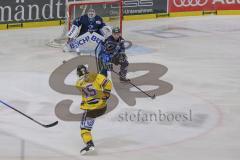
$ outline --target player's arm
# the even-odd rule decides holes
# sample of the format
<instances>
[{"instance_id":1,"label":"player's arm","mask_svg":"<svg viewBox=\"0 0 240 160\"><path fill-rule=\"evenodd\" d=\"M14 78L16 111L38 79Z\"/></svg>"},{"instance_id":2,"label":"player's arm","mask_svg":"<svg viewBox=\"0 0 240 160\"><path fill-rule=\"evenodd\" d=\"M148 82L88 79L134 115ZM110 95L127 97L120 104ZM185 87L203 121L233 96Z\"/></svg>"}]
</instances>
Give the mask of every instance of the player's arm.
<instances>
[{"instance_id":1,"label":"player's arm","mask_svg":"<svg viewBox=\"0 0 240 160\"><path fill-rule=\"evenodd\" d=\"M82 87L83 81L79 79L79 81L78 79L75 85L76 88L80 90L82 89Z\"/></svg>"},{"instance_id":2,"label":"player's arm","mask_svg":"<svg viewBox=\"0 0 240 160\"><path fill-rule=\"evenodd\" d=\"M103 89L103 96L104 94L103 99L106 100L109 98L111 94L110 95L112 88L112 82L108 79L106 78L103 83L102 85Z\"/></svg>"},{"instance_id":3,"label":"player's arm","mask_svg":"<svg viewBox=\"0 0 240 160\"><path fill-rule=\"evenodd\" d=\"M124 42L125 40L121 37L120 36L120 40L119 44L120 42L120 47L119 52L121 53L125 53L125 47Z\"/></svg>"},{"instance_id":4,"label":"player's arm","mask_svg":"<svg viewBox=\"0 0 240 160\"><path fill-rule=\"evenodd\" d=\"M103 75L102 74L98 74L98 75L97 79L100 84L100 85L102 89L103 94L102 98L103 100L107 100L110 96L110 95L112 88L112 82L107 78Z\"/></svg>"},{"instance_id":5,"label":"player's arm","mask_svg":"<svg viewBox=\"0 0 240 160\"><path fill-rule=\"evenodd\" d=\"M81 91L82 97L81 106L83 106L86 101L86 97L85 97L82 92L83 86L82 88L83 81L82 80L78 80L75 85L76 88L79 89L80 93Z\"/></svg>"},{"instance_id":6,"label":"player's arm","mask_svg":"<svg viewBox=\"0 0 240 160\"><path fill-rule=\"evenodd\" d=\"M99 27L100 29L104 27L105 25L106 27L106 25L103 20L100 16L98 16L98 20L100 23Z\"/></svg>"}]
</instances>

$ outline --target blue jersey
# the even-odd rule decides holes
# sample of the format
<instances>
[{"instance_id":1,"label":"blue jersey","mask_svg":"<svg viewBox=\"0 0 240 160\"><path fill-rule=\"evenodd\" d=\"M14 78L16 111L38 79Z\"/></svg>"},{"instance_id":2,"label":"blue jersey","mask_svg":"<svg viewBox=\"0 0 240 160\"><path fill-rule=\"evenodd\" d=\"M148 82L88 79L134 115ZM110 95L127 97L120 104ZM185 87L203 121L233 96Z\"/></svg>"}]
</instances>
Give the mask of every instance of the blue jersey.
<instances>
[{"instance_id":1,"label":"blue jersey","mask_svg":"<svg viewBox=\"0 0 240 160\"><path fill-rule=\"evenodd\" d=\"M116 54L123 53L125 52L125 47L123 41L124 39L121 37L120 37L116 40L112 35L108 37L104 42L99 42L101 43L97 46L98 50L98 57L101 61L103 64L107 64L111 63L112 59ZM105 47L105 45L106 43L110 43L114 46L111 51L107 51Z\"/></svg>"},{"instance_id":2,"label":"blue jersey","mask_svg":"<svg viewBox=\"0 0 240 160\"><path fill-rule=\"evenodd\" d=\"M100 16L96 15L95 17L90 19L87 15L83 15L83 16L77 18L73 21L73 25L75 25L79 27L81 26L81 27L80 31L79 36L87 32L95 32L101 35L103 35L100 30L101 29L105 26L107 25L103 22L103 20Z\"/></svg>"},{"instance_id":3,"label":"blue jersey","mask_svg":"<svg viewBox=\"0 0 240 160\"><path fill-rule=\"evenodd\" d=\"M104 64L109 64L110 63L113 56L112 54L106 51L104 46L102 42L99 42L101 43L97 46L100 48L97 57L98 55L98 57L102 62Z\"/></svg>"},{"instance_id":4,"label":"blue jersey","mask_svg":"<svg viewBox=\"0 0 240 160\"><path fill-rule=\"evenodd\" d=\"M112 58L113 55L109 53L105 50L104 43L102 42L100 42L97 47L96 50L95 50L98 61L98 66L100 73L106 76L107 77L108 66L110 65Z\"/></svg>"}]
</instances>

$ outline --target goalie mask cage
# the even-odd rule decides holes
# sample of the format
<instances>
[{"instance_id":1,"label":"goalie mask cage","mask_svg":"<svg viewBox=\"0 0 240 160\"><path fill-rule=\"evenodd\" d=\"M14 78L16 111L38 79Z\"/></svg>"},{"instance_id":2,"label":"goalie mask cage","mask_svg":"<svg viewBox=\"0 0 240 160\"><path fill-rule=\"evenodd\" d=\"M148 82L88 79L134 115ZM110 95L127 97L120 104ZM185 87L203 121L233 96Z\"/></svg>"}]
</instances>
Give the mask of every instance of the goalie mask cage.
<instances>
[{"instance_id":1,"label":"goalie mask cage","mask_svg":"<svg viewBox=\"0 0 240 160\"><path fill-rule=\"evenodd\" d=\"M49 46L58 48L63 47L66 42L68 39L66 35L71 26L74 19L83 15L86 14L89 9L94 9L97 15L103 18L103 20L105 24L113 28L114 27L118 27L122 30L122 0L70 0L72 1L68 0L66 2L66 18L62 33L60 37L54 39L49 42L48 43Z\"/></svg>"}]
</instances>

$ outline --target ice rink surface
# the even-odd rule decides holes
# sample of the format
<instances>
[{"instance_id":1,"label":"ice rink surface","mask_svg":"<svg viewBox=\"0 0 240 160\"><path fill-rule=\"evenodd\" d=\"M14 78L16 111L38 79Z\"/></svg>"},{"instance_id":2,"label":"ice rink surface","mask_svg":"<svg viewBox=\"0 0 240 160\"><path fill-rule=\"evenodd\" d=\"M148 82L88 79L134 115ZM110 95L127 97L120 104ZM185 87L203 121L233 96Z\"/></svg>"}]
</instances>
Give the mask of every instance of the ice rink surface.
<instances>
[{"instance_id":1,"label":"ice rink surface","mask_svg":"<svg viewBox=\"0 0 240 160\"><path fill-rule=\"evenodd\" d=\"M240 160L240 154L240 104L240 16L205 16L201 17L188 17L124 22L124 38L133 42L133 46L127 52L130 63L157 63L165 66L169 70L160 78L173 86L172 91L153 100L146 98L138 98L135 106L129 106L119 98L119 104L117 108L97 120L93 130L94 141L97 149L91 156L80 156L79 151L83 146L79 131L79 122L70 122L59 120L55 113L55 106L60 100L68 98L75 100L70 110L74 113L80 113L79 107L80 97L58 93L50 88L48 81L51 74L57 67L61 65L63 60L70 60L77 55L62 52L61 49L52 48L46 45L48 41L60 35L62 31L62 27L56 27L0 31L0 99L5 101L38 120L45 123L49 123L58 120L59 124L55 127L47 129L41 127L15 112L0 104L0 160L94 160L98 159L111 160L129 159L134 160L194 160ZM141 113L158 113L160 109L163 113L184 113L192 116L192 121L152 121L122 120L120 115ZM142 73L129 73L130 78L135 76ZM142 86L144 90L148 86ZM115 89L113 93L117 96Z\"/></svg>"}]
</instances>

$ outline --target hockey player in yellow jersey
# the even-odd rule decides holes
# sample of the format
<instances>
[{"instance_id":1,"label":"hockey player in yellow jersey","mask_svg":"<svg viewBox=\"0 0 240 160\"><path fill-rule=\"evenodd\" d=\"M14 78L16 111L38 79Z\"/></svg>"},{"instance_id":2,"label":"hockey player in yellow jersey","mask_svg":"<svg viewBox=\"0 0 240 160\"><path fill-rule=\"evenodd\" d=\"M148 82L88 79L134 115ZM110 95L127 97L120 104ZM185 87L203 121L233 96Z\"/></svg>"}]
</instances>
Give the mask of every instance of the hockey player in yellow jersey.
<instances>
[{"instance_id":1,"label":"hockey player in yellow jersey","mask_svg":"<svg viewBox=\"0 0 240 160\"><path fill-rule=\"evenodd\" d=\"M80 108L84 111L80 126L81 130L81 136L83 140L83 142L87 145L80 151L82 155L90 151L94 150L94 144L92 139L91 130L94 124L95 118L96 118L102 115L106 112L107 106L107 101L110 96L111 88L112 90L112 85L111 81L104 76L105 75L89 72L87 66L85 65L79 65L77 68L77 75L79 76L79 80L76 82L76 86L81 92L82 96L82 100Z\"/></svg>"}]
</instances>

